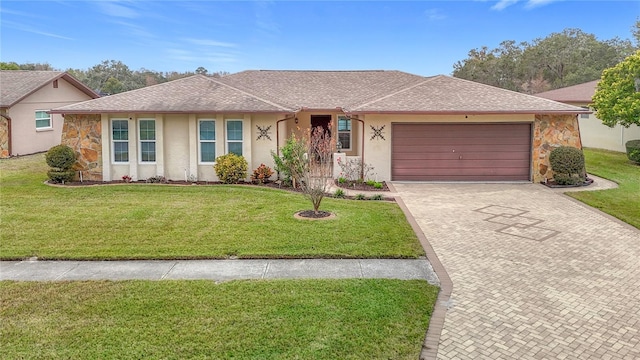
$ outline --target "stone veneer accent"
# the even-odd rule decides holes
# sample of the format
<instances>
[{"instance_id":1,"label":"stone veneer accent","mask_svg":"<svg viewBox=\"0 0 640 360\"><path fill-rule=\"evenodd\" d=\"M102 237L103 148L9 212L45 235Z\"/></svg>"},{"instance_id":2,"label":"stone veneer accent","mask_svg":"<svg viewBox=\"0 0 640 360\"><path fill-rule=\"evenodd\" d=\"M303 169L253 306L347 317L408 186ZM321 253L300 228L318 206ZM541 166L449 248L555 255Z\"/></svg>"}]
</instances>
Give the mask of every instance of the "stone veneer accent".
<instances>
[{"instance_id":1,"label":"stone veneer accent","mask_svg":"<svg viewBox=\"0 0 640 360\"><path fill-rule=\"evenodd\" d=\"M9 120L3 116L4 112L0 115L0 158L7 158L10 156L9 151L9 132L8 128L9 124Z\"/></svg>"},{"instance_id":2,"label":"stone veneer accent","mask_svg":"<svg viewBox=\"0 0 640 360\"><path fill-rule=\"evenodd\" d=\"M82 171L83 180L92 181L102 181L102 155L101 124L101 117L98 113L91 115L65 115L62 133L62 144L70 146L76 152L77 160L74 165L73 169L77 171ZM75 178L79 178L78 173Z\"/></svg>"},{"instance_id":3,"label":"stone veneer accent","mask_svg":"<svg viewBox=\"0 0 640 360\"><path fill-rule=\"evenodd\" d=\"M536 115L533 132L533 182L543 182L547 179L553 179L553 174L549 162L549 155L552 150L560 146L570 146L582 149L577 116L573 115Z\"/></svg>"}]
</instances>

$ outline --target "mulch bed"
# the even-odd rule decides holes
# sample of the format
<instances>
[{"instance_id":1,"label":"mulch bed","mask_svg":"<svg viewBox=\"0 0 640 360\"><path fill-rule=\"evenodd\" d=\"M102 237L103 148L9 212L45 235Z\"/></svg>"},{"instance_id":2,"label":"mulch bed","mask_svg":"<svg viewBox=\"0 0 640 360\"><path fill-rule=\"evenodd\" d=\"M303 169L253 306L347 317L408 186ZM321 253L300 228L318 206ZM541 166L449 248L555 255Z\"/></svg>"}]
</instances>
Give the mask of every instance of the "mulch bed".
<instances>
[{"instance_id":1,"label":"mulch bed","mask_svg":"<svg viewBox=\"0 0 640 360\"><path fill-rule=\"evenodd\" d=\"M558 184L554 181L552 180L542 184L550 188L571 188L587 186L592 184L594 180L589 178L585 178L587 179L581 184L573 185L564 185Z\"/></svg>"}]
</instances>

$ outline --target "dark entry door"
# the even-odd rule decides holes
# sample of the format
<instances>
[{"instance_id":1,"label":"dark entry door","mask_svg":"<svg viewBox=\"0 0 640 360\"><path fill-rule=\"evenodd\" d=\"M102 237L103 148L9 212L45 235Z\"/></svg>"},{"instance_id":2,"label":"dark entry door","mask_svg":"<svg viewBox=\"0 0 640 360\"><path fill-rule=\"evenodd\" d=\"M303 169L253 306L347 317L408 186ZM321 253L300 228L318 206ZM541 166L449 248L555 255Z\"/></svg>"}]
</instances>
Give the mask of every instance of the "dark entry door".
<instances>
[{"instance_id":1,"label":"dark entry door","mask_svg":"<svg viewBox=\"0 0 640 360\"><path fill-rule=\"evenodd\" d=\"M331 121L332 117L331 115L311 115L311 124L312 130L319 126L323 128L325 131L329 131L329 125Z\"/></svg>"}]
</instances>

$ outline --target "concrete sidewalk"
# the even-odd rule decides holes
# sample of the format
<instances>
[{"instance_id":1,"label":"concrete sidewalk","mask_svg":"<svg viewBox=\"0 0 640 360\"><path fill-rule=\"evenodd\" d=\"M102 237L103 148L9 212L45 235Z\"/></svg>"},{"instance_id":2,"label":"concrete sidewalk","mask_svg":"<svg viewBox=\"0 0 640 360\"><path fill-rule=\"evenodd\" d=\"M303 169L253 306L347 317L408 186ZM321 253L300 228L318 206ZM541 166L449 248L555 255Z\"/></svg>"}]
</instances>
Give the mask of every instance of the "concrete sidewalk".
<instances>
[{"instance_id":1,"label":"concrete sidewalk","mask_svg":"<svg viewBox=\"0 0 640 360\"><path fill-rule=\"evenodd\" d=\"M258 260L175 260L101 261L0 261L0 280L31 281L109 280L130 280L135 279L154 280L203 279L221 281L241 279L276 279L321 278L333 279L350 278L363 278L416 279L427 280L430 284L438 285L438 280L428 260L424 259L302 259L280 260L256 259Z\"/></svg>"}]
</instances>

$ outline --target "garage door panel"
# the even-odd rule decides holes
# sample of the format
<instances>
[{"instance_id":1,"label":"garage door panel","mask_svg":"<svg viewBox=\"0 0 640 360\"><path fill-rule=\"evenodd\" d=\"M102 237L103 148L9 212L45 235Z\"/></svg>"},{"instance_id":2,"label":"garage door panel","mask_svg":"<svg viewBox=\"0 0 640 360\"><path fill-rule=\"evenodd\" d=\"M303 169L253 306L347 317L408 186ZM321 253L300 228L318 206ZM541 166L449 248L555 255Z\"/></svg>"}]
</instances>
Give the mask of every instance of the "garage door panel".
<instances>
[{"instance_id":1,"label":"garage door panel","mask_svg":"<svg viewBox=\"0 0 640 360\"><path fill-rule=\"evenodd\" d=\"M402 169L416 170L425 169L434 169L441 168L458 169L462 170L467 169L477 169L479 172L484 169L492 169L495 164L495 160L456 160L452 161L430 160L414 160ZM515 160L501 160L501 168L516 168L521 171L523 162L520 158Z\"/></svg>"},{"instance_id":2,"label":"garage door panel","mask_svg":"<svg viewBox=\"0 0 640 360\"><path fill-rule=\"evenodd\" d=\"M510 180L529 180L531 155L531 128L529 123L511 124L491 123L493 124L392 124L392 180L455 181L487 181Z\"/></svg>"},{"instance_id":3,"label":"garage door panel","mask_svg":"<svg viewBox=\"0 0 640 360\"><path fill-rule=\"evenodd\" d=\"M468 152L463 154L463 159L468 160L500 159L507 160L527 160L529 157L529 151L510 151L508 152ZM401 154L396 157L397 160L452 160L450 161L459 160L460 153L454 153L450 152L422 152L412 153L406 152Z\"/></svg>"},{"instance_id":4,"label":"garage door panel","mask_svg":"<svg viewBox=\"0 0 640 360\"><path fill-rule=\"evenodd\" d=\"M429 153L431 152L454 153L461 154L473 152L480 152L493 153L514 151L519 152L528 152L530 148L529 145L520 144L522 145L498 145L492 144L488 145L476 144L470 144L463 147L459 146L441 145L422 145L418 146L414 145L406 145L405 144L392 147L394 152L407 153L425 152Z\"/></svg>"}]
</instances>

